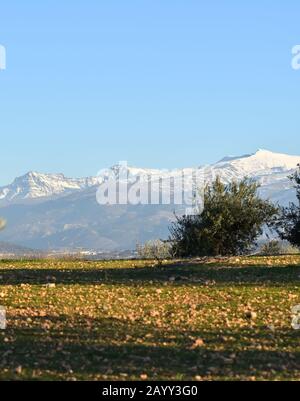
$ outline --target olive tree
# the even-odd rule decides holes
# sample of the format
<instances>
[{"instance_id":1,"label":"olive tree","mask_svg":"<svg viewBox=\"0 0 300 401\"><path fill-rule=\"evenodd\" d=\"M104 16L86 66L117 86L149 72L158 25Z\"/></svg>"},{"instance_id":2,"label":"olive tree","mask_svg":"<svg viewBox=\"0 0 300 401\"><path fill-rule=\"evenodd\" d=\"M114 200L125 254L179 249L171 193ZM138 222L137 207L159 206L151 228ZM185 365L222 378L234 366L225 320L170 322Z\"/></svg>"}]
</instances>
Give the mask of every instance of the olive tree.
<instances>
[{"instance_id":1,"label":"olive tree","mask_svg":"<svg viewBox=\"0 0 300 401\"><path fill-rule=\"evenodd\" d=\"M277 212L277 208L270 201L261 199L258 195L258 184L246 178L239 182L234 181L228 184L224 184L219 177L211 185L207 185L204 191L204 209L195 215L178 217L170 228L170 240L173 245L173 254L180 257L201 256L223 256L244 254L248 252L256 245L256 241L263 232L264 225L270 225Z\"/></svg>"},{"instance_id":2,"label":"olive tree","mask_svg":"<svg viewBox=\"0 0 300 401\"><path fill-rule=\"evenodd\" d=\"M300 248L300 165L298 165L298 169L288 178L294 183L294 187L296 191L297 203L290 203L289 207L284 207L280 208L279 216L275 224L278 233L281 239L286 240L294 246Z\"/></svg>"}]
</instances>

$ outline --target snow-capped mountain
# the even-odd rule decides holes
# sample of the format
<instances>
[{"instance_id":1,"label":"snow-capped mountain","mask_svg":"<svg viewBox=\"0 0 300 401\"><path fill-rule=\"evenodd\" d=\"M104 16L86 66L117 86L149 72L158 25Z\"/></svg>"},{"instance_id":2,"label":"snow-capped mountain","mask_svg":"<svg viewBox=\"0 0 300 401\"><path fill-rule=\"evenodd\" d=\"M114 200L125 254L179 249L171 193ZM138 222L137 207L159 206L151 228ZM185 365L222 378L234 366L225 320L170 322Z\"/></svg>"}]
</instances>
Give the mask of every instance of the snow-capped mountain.
<instances>
[{"instance_id":1,"label":"snow-capped mountain","mask_svg":"<svg viewBox=\"0 0 300 401\"><path fill-rule=\"evenodd\" d=\"M30 172L23 176L16 178L12 184L0 188L0 201L8 203L45 198L48 198L66 195L76 191L83 190L96 185L100 180L96 177L83 178L77 179L67 178L62 174L43 174L36 172Z\"/></svg>"},{"instance_id":2,"label":"snow-capped mountain","mask_svg":"<svg viewBox=\"0 0 300 401\"><path fill-rule=\"evenodd\" d=\"M125 165L116 165L99 173L97 177L73 179L60 174L43 174L31 172L22 177L16 178L12 184L0 188L0 215L7 220L7 228L0 233L0 240L35 249L63 249L85 248L101 250L132 249L139 243L156 238L166 238L168 234L168 227L174 216L174 205L127 205L101 206L97 203L96 194L99 184L106 180L113 174L129 178L133 184L137 178L146 183L149 178L154 182L162 178L185 176L192 185L195 169L191 168L170 171L129 167ZM300 162L300 157L274 153L266 150L258 150L255 154L238 157L227 157L212 165L199 167L197 171L206 183L218 176L225 182L241 179L246 176L258 181L261 185L260 192L261 196L284 205L295 200L295 191L292 184L288 178Z\"/></svg>"},{"instance_id":3,"label":"snow-capped mountain","mask_svg":"<svg viewBox=\"0 0 300 401\"><path fill-rule=\"evenodd\" d=\"M68 178L61 174L44 174L36 172L30 172L23 176L16 178L12 184L0 188L0 204L7 204L38 199L44 201L61 196L65 196L75 192L82 191L95 186L107 179L112 174L122 174L133 182L138 178L147 180L150 176L153 181L163 178L174 177L183 175L192 182L192 175L195 169L191 168L181 169L168 171L168 170L149 169L132 167L125 165L116 165L108 169L102 170L97 177L79 178ZM226 182L240 179L246 176L253 178L259 181L263 187L275 187L279 190L285 190L291 188L287 175L292 172L300 161L300 156L292 156L274 153L266 150L258 150L255 154L238 157L226 157L220 161L211 165L197 168L201 172L206 182L210 181L218 175Z\"/></svg>"},{"instance_id":4,"label":"snow-capped mountain","mask_svg":"<svg viewBox=\"0 0 300 401\"><path fill-rule=\"evenodd\" d=\"M260 193L262 197L270 199L274 202L282 205L286 205L290 202L295 200L295 192L292 184L288 177L294 172L300 162L300 156L292 156L284 154L275 153L265 150L260 149L255 154L236 157L226 158L208 168L209 181L218 175L226 182L233 180L238 180L247 177L254 179L261 185L260 189Z\"/></svg>"},{"instance_id":5,"label":"snow-capped mountain","mask_svg":"<svg viewBox=\"0 0 300 401\"><path fill-rule=\"evenodd\" d=\"M275 153L265 150L260 149L255 153L256 154L233 158L225 158L211 167L225 178L234 179L238 179L245 176L252 177L261 177L288 172L295 169L300 161L300 156L292 156L283 154Z\"/></svg>"}]
</instances>

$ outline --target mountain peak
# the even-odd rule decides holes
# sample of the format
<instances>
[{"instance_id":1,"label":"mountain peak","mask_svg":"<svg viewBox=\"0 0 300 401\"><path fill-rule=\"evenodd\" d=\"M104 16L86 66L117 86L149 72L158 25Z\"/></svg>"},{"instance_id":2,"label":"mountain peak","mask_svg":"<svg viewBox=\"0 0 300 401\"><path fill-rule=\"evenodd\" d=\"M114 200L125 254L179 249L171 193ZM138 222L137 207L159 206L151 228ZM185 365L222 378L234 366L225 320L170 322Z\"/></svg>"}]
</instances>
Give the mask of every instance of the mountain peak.
<instances>
[{"instance_id":1,"label":"mountain peak","mask_svg":"<svg viewBox=\"0 0 300 401\"><path fill-rule=\"evenodd\" d=\"M24 176L18 177L21 178L49 178L53 177L57 178L57 177L61 178L65 178L64 174L60 173L55 174L51 173L43 173L36 171L29 171Z\"/></svg>"},{"instance_id":2,"label":"mountain peak","mask_svg":"<svg viewBox=\"0 0 300 401\"><path fill-rule=\"evenodd\" d=\"M260 148L259 147L255 153L256 154L273 154L275 153L266 149Z\"/></svg>"},{"instance_id":3,"label":"mountain peak","mask_svg":"<svg viewBox=\"0 0 300 401\"><path fill-rule=\"evenodd\" d=\"M266 149L262 149L260 148L252 155L263 156L278 155L282 155L284 154L277 153ZM286 155L284 156L288 156L290 155Z\"/></svg>"},{"instance_id":4,"label":"mountain peak","mask_svg":"<svg viewBox=\"0 0 300 401\"><path fill-rule=\"evenodd\" d=\"M0 188L0 200L10 202L20 201L34 199L48 198L61 196L96 185L98 181L97 178L78 178L80 179L67 178L62 174L45 174L34 171L30 171L22 176L16 178L11 185Z\"/></svg>"},{"instance_id":5,"label":"mountain peak","mask_svg":"<svg viewBox=\"0 0 300 401\"><path fill-rule=\"evenodd\" d=\"M23 175L16 178L15 180L24 179L39 177L41 174L35 171L28 171L27 173Z\"/></svg>"},{"instance_id":6,"label":"mountain peak","mask_svg":"<svg viewBox=\"0 0 300 401\"><path fill-rule=\"evenodd\" d=\"M30 171L26 173L25 176L35 176L39 175L39 173L35 171Z\"/></svg>"},{"instance_id":7,"label":"mountain peak","mask_svg":"<svg viewBox=\"0 0 300 401\"><path fill-rule=\"evenodd\" d=\"M266 157L278 155L280 154L278 154L266 149L259 148L256 152L250 154L246 154L238 156L228 155L221 159L221 160L217 162L220 163L228 162L236 160L245 159L252 157Z\"/></svg>"},{"instance_id":8,"label":"mountain peak","mask_svg":"<svg viewBox=\"0 0 300 401\"><path fill-rule=\"evenodd\" d=\"M297 164L297 160L298 162L300 160L300 156L295 156L282 153L279 153L264 149L258 149L256 153L252 155L254 156L252 157L268 160L268 159L278 163L283 164L286 168L287 164L292 164L292 168L296 168Z\"/></svg>"},{"instance_id":9,"label":"mountain peak","mask_svg":"<svg viewBox=\"0 0 300 401\"><path fill-rule=\"evenodd\" d=\"M265 149L258 149L254 154L233 159L227 162L236 169L240 170L241 173L245 175L269 174L273 171L289 171L297 168L297 165L300 161L300 156L294 156L280 153L276 153Z\"/></svg>"}]
</instances>

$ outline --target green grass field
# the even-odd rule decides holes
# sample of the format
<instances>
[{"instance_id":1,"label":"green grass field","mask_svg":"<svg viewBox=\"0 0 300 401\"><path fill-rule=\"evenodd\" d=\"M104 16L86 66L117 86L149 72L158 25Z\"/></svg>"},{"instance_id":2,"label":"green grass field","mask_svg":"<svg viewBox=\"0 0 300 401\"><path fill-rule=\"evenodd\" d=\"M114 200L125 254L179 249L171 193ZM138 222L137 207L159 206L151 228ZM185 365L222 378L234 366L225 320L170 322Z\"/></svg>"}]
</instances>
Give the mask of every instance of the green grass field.
<instances>
[{"instance_id":1,"label":"green grass field","mask_svg":"<svg viewBox=\"0 0 300 401\"><path fill-rule=\"evenodd\" d=\"M293 380L300 380L300 332L291 328L291 308L300 303L300 256L271 258L234 258L226 260L216 260L167 263L160 267L155 267L152 262L136 261L113 262L49 261L0 262L0 304L7 308L8 328L0 332L0 380L134 380Z\"/></svg>"}]
</instances>

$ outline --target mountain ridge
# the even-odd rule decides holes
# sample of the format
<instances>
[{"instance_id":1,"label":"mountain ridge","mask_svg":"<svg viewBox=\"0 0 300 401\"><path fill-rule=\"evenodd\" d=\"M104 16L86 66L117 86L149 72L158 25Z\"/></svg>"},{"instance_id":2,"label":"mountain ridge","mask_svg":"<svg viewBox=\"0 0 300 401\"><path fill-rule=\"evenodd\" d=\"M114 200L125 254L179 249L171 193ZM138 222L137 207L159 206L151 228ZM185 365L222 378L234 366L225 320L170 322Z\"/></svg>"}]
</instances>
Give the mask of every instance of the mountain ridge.
<instances>
[{"instance_id":1,"label":"mountain ridge","mask_svg":"<svg viewBox=\"0 0 300 401\"><path fill-rule=\"evenodd\" d=\"M79 178L70 178L61 173L49 174L31 171L20 177L17 177L11 184L0 187L0 206L18 202L34 200L45 201L49 199L68 195L72 193L83 191L89 188L96 186L105 180L112 171L116 171L120 166L116 165L110 168L102 170L98 176L94 176ZM224 158L216 163L198 168L196 169L206 173L208 179L212 179L214 175L219 175L226 181L233 179L239 179L243 176L255 177L260 178L267 175L285 173L295 169L300 161L300 156L293 156L279 153L275 153L264 149L260 149L253 154L240 156L228 156ZM132 179L139 176L149 176L154 177L161 176L178 175L184 172L187 177L195 168L187 168L172 170L164 170L126 166L127 170Z\"/></svg>"},{"instance_id":2,"label":"mountain ridge","mask_svg":"<svg viewBox=\"0 0 300 401\"><path fill-rule=\"evenodd\" d=\"M90 178L70 179L61 174L48 175L32 172L16 180L9 186L0 188L0 195L2 195L0 216L7 220L7 226L0 234L0 240L33 249L45 250L74 249L80 248L107 251L134 249L137 243L142 243L151 239L168 238L168 227L174 219L174 211L179 214L185 211L185 206L163 205L98 205L96 197L98 184L107 178L113 170L107 169L100 172L99 176ZM295 191L292 184L288 178L300 162L300 157L274 153L260 149L254 155L232 158L199 168L208 183L218 175L226 183L233 179L238 180L246 176L255 180L261 185L259 192L262 197L283 205L296 200ZM149 175L155 179L162 175L166 177L184 172L190 179L194 169L190 168L166 171L155 169L146 169L124 166L114 166L114 170L127 168L133 181L138 175L147 177Z\"/></svg>"}]
</instances>

